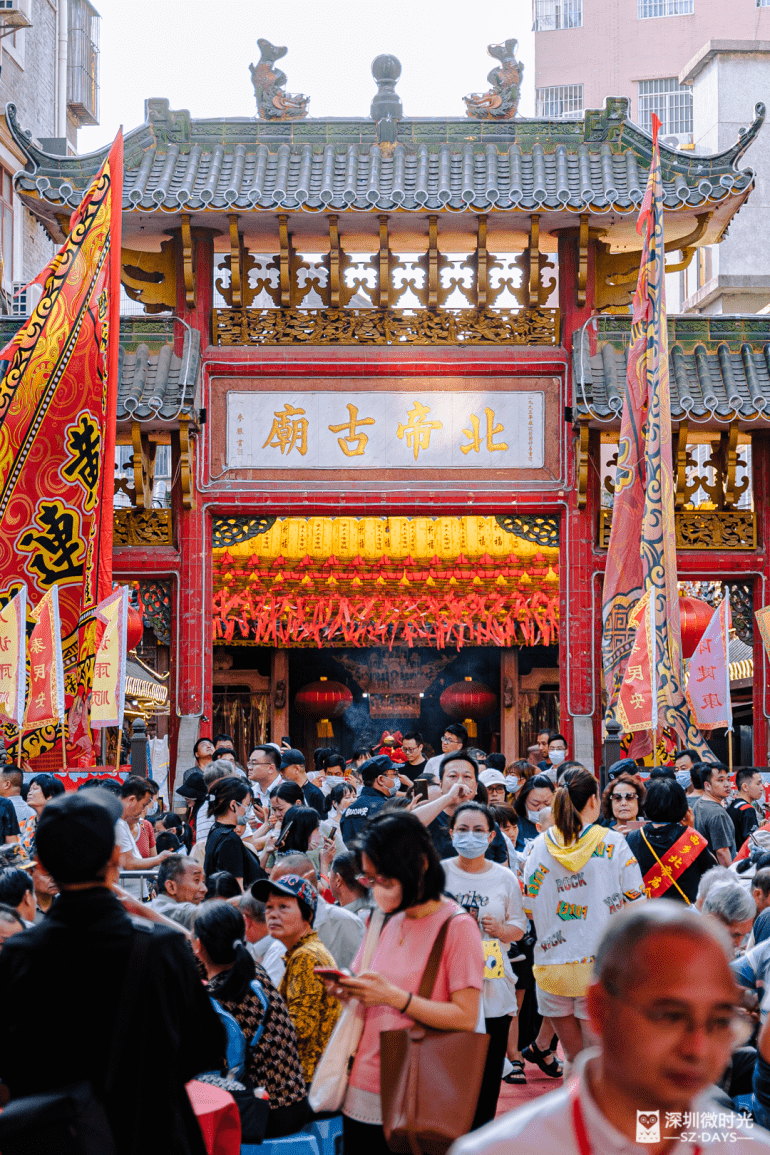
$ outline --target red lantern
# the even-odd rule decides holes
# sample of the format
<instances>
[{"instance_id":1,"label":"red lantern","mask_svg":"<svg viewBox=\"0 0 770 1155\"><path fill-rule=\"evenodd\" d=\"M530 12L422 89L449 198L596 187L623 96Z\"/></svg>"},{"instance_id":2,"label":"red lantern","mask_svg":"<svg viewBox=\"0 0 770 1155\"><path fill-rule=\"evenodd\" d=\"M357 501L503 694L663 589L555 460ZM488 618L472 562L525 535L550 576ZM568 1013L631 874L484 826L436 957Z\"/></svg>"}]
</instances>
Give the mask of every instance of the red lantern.
<instances>
[{"instance_id":1,"label":"red lantern","mask_svg":"<svg viewBox=\"0 0 770 1155\"><path fill-rule=\"evenodd\" d=\"M495 693L486 685L475 681L467 676L464 680L453 684L443 691L440 698L441 709L451 717L463 721L471 738L477 738L476 721L493 713L497 708L498 701Z\"/></svg>"},{"instance_id":2,"label":"red lantern","mask_svg":"<svg viewBox=\"0 0 770 1155\"><path fill-rule=\"evenodd\" d=\"M680 597L679 602L680 607L682 652L684 659L689 659L694 652L714 612L714 608L702 600L690 597Z\"/></svg>"},{"instance_id":3,"label":"red lantern","mask_svg":"<svg viewBox=\"0 0 770 1155\"><path fill-rule=\"evenodd\" d=\"M319 738L333 738L331 719L340 717L352 703L353 695L347 687L335 681L331 681L326 677L321 677L319 681L311 683L300 689L295 696L295 707L301 715L317 719L317 733Z\"/></svg>"},{"instance_id":4,"label":"red lantern","mask_svg":"<svg viewBox=\"0 0 770 1155\"><path fill-rule=\"evenodd\" d=\"M141 612L130 606L129 605L127 619L127 651L132 652L142 641L144 629L143 616Z\"/></svg>"}]
</instances>

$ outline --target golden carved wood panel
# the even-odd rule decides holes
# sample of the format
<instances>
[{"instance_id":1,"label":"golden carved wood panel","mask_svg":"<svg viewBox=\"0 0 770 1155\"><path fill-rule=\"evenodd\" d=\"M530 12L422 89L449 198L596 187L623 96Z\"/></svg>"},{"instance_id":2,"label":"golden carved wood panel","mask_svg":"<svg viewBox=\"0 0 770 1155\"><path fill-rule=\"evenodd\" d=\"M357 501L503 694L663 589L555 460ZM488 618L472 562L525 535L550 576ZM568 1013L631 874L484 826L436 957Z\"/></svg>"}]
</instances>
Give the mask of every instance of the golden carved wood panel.
<instances>
[{"instance_id":1,"label":"golden carved wood panel","mask_svg":"<svg viewBox=\"0 0 770 1155\"><path fill-rule=\"evenodd\" d=\"M116 509L113 516L113 543L114 547L125 546L163 546L173 544L172 527L172 511L168 509L134 510L124 510Z\"/></svg>"},{"instance_id":2,"label":"golden carved wood panel","mask_svg":"<svg viewBox=\"0 0 770 1155\"><path fill-rule=\"evenodd\" d=\"M754 550L757 546L755 514L751 511L697 510L677 510L675 514L676 524L676 548L681 551L704 550L730 550L743 551ZM608 549L612 520L612 510L602 509L600 515L598 542L599 548Z\"/></svg>"}]
</instances>

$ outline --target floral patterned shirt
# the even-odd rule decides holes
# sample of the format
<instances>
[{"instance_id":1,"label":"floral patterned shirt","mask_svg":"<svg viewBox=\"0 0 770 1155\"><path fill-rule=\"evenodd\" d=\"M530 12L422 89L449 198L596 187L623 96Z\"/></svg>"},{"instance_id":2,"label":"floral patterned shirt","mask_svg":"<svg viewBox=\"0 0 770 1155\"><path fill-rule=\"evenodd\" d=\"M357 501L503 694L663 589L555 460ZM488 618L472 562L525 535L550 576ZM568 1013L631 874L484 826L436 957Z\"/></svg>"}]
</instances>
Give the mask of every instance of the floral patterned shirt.
<instances>
[{"instance_id":1,"label":"floral patterned shirt","mask_svg":"<svg viewBox=\"0 0 770 1155\"><path fill-rule=\"evenodd\" d=\"M325 984L314 972L314 967L334 967L336 962L312 929L285 953L286 969L279 989L286 1003L297 1035L298 1047L306 1082L310 1084L317 1064L331 1035L340 1013L340 1003L328 993Z\"/></svg>"}]
</instances>

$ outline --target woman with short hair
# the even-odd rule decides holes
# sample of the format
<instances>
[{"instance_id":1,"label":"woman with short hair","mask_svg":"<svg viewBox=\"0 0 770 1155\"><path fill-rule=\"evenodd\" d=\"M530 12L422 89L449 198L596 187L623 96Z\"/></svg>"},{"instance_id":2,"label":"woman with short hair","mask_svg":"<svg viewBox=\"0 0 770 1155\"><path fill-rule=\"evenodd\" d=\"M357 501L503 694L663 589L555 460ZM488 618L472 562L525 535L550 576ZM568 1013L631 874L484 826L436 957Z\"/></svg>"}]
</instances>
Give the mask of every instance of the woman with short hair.
<instances>
[{"instance_id":1,"label":"woman with short hair","mask_svg":"<svg viewBox=\"0 0 770 1155\"><path fill-rule=\"evenodd\" d=\"M627 823L644 818L645 786L638 776L623 772L608 784L602 796L601 825L611 828L624 835L630 833Z\"/></svg>"},{"instance_id":2,"label":"woman with short hair","mask_svg":"<svg viewBox=\"0 0 770 1155\"><path fill-rule=\"evenodd\" d=\"M295 1031L285 1003L262 967L255 963L246 946L244 920L240 910L226 902L204 902L195 918L192 942L194 952L204 965L208 979L208 993L240 1026L247 1044L245 1066L238 1079L249 1089L263 1087L268 1092L270 1108L265 1138L270 1139L296 1133L307 1123L311 1115ZM261 1027L261 1034L255 1046L251 1042Z\"/></svg>"},{"instance_id":3,"label":"woman with short hair","mask_svg":"<svg viewBox=\"0 0 770 1155\"><path fill-rule=\"evenodd\" d=\"M597 780L586 769L566 770L554 794L553 808L554 826L537 836L527 860L524 908L534 922L537 934L533 970L537 986L538 1011L552 1020L567 1059L571 1063L586 1043L588 1014L585 996L591 977L594 952L608 921L628 904L646 899L640 869L623 836L597 824L601 806Z\"/></svg>"},{"instance_id":4,"label":"woman with short hair","mask_svg":"<svg viewBox=\"0 0 770 1155\"><path fill-rule=\"evenodd\" d=\"M688 799L684 788L674 779L663 777L650 780L645 797L646 824L641 828L630 832L627 836L628 845L639 863L647 896L651 898L665 897L689 906L696 903L701 877L718 864L704 837L685 822L688 809Z\"/></svg>"},{"instance_id":5,"label":"woman with short hair","mask_svg":"<svg viewBox=\"0 0 770 1155\"><path fill-rule=\"evenodd\" d=\"M23 820L20 826L19 842L30 857L35 857L35 834L38 821L47 803L56 797L65 793L64 784L51 773L39 773L32 778L29 787L26 801L35 813Z\"/></svg>"}]
</instances>

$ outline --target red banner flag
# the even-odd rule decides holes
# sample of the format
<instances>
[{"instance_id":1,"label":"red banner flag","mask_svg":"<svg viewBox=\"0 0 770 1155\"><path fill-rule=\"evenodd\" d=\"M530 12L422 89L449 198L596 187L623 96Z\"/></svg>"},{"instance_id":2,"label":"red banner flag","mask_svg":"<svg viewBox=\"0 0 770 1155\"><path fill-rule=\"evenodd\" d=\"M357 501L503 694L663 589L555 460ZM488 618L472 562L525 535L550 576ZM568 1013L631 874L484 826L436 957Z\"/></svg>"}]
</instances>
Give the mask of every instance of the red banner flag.
<instances>
[{"instance_id":1,"label":"red banner flag","mask_svg":"<svg viewBox=\"0 0 770 1155\"><path fill-rule=\"evenodd\" d=\"M24 715L26 688L26 619L27 593L26 586L22 585L18 593L0 611L0 719L17 726L21 725Z\"/></svg>"},{"instance_id":2,"label":"red banner flag","mask_svg":"<svg viewBox=\"0 0 770 1155\"><path fill-rule=\"evenodd\" d=\"M90 749L87 714L96 638L95 606L111 592L114 453L118 368L123 142L120 133L103 167L71 219L68 240L37 280L45 285L38 307L1 355L11 362L0 385L0 603L8 600L23 579L28 582L31 603L37 604L53 589L59 593L67 694L73 702L74 737ZM27 759L53 747L57 734L46 728L25 735L24 755ZM34 706L28 716L31 730L37 716Z\"/></svg>"},{"instance_id":3,"label":"red banner flag","mask_svg":"<svg viewBox=\"0 0 770 1155\"><path fill-rule=\"evenodd\" d=\"M650 173L637 227L643 238L639 276L633 303L632 344L629 352L610 542L608 551L602 611L604 672L608 699L608 714L613 714L635 635L629 613L643 592L652 591L656 638L656 688L660 725L673 731L682 745L696 750L707 761L714 756L697 727L685 697L677 575L669 375L668 331L665 303L665 265L662 174L658 140L660 121L653 115L653 143ZM642 753L651 745L646 736L634 748L634 756Z\"/></svg>"},{"instance_id":4,"label":"red banner flag","mask_svg":"<svg viewBox=\"0 0 770 1155\"><path fill-rule=\"evenodd\" d=\"M725 586L725 594L722 602L713 615L689 663L689 675L686 692L688 701L699 726L705 730L721 727L733 728L730 689L729 656L729 634L731 626L729 587Z\"/></svg>"},{"instance_id":5,"label":"red banner flag","mask_svg":"<svg viewBox=\"0 0 770 1155\"><path fill-rule=\"evenodd\" d=\"M24 721L24 729L55 727L65 721L64 685L58 588L55 584L32 612L32 618L36 622L29 643L30 672L29 693Z\"/></svg>"},{"instance_id":6,"label":"red banner flag","mask_svg":"<svg viewBox=\"0 0 770 1155\"><path fill-rule=\"evenodd\" d=\"M617 700L616 711L617 718L626 733L657 731L658 722L656 669L657 665L655 620L653 592L650 588L637 603L629 618L630 625L635 626L635 635Z\"/></svg>"}]
</instances>

